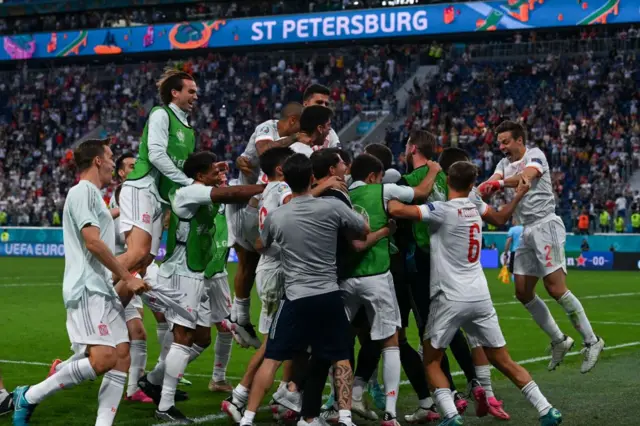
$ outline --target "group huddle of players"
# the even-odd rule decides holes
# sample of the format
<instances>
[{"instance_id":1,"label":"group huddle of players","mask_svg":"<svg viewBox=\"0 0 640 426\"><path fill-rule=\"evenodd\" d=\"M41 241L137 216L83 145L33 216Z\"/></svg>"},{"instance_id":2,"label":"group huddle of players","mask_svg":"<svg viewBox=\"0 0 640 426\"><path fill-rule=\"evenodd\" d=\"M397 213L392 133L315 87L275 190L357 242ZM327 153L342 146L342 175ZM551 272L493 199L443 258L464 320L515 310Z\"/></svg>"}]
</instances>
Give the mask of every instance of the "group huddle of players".
<instances>
[{"instance_id":1,"label":"group huddle of players","mask_svg":"<svg viewBox=\"0 0 640 426\"><path fill-rule=\"evenodd\" d=\"M405 422L461 425L468 402L454 386L445 349L449 347L468 380L467 395L474 401L476 415L510 419L492 390L490 364L510 379L539 413L541 425L561 424L562 416L545 398L529 374L509 357L480 262L483 221L501 226L514 215L525 228L514 262L516 295L551 339L550 371L558 367L575 342L560 331L544 302L534 294L538 279L565 310L584 340L583 374L594 368L605 342L594 334L581 304L565 285L564 227L557 216L546 157L538 148L527 148L525 132L519 123L503 122L495 131L505 156L490 179L476 188L477 170L463 150L448 147L434 163L436 137L426 131L412 131L405 149L410 172L402 176L392 168L392 152L382 144L367 145L365 153L352 159L332 129L327 87L310 85L302 102L285 105L279 119L259 124L237 164L241 171L238 180L227 181L228 165L209 152L195 152L195 134L187 118L197 98L197 85L189 74L168 70L158 84L162 105L153 109L144 130L137 158L125 154L115 162L107 141L86 141L74 153L81 181L67 195L63 217L65 252L64 297L73 356L53 364L48 379L36 385L18 387L14 392L14 425L27 425L37 404L55 392L103 375L96 425L112 425L128 377L126 399L155 403L157 419L185 424L194 423L175 406L189 396L177 388L189 363L211 345L211 327L217 327L214 368L209 390L231 393L221 407L235 423L250 425L281 364L283 376L270 404L275 418L304 425L332 423L350 426L352 412L370 421L379 419L363 397L367 388L382 413L382 426L400 425L396 408L402 367L418 397L418 409L404 416ZM143 302L153 311L162 348L157 365L146 374L146 333L141 321ZM225 379L233 338L240 346L257 348L240 383L233 387ZM497 212L481 199L503 189L512 193L512 201ZM262 304L257 334L250 320L250 300L254 280ZM232 304L225 265L231 247L238 253ZM100 189L109 184L114 170L121 181L108 208L100 200ZM423 343L418 352L407 342L406 331L412 311ZM163 229L167 229L167 252L159 268L155 262ZM329 401L322 406L322 393L328 376L333 389ZM354 355L354 338L362 349ZM383 383L377 384L379 364Z\"/></svg>"}]
</instances>

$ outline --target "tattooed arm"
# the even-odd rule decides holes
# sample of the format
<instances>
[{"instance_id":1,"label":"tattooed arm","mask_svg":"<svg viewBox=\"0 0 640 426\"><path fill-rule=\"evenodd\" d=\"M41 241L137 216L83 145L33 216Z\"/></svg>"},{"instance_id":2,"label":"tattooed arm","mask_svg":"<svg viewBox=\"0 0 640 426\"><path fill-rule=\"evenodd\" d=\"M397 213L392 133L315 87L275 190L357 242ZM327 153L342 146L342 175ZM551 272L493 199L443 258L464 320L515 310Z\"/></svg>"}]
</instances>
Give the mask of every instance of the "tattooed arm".
<instances>
[{"instance_id":1,"label":"tattooed arm","mask_svg":"<svg viewBox=\"0 0 640 426\"><path fill-rule=\"evenodd\" d=\"M280 147L288 147L297 141L297 135L295 134L290 136L284 137L277 140L268 140L268 139L256 141L256 148L258 155L262 155L266 151L273 148Z\"/></svg>"},{"instance_id":2,"label":"tattooed arm","mask_svg":"<svg viewBox=\"0 0 640 426\"><path fill-rule=\"evenodd\" d=\"M336 397L338 404L339 410L351 410L352 400L353 373L350 364L348 360L344 360L338 361L334 364L334 382Z\"/></svg>"}]
</instances>

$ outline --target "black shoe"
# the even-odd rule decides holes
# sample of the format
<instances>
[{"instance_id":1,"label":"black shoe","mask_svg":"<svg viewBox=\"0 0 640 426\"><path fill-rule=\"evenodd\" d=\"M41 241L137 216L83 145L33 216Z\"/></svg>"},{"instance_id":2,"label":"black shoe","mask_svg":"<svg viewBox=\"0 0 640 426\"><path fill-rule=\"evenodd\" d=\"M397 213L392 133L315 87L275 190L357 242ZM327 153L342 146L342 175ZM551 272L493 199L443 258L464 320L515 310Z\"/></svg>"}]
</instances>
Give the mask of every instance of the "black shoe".
<instances>
[{"instance_id":1,"label":"black shoe","mask_svg":"<svg viewBox=\"0 0 640 426\"><path fill-rule=\"evenodd\" d=\"M175 401L178 402L185 401L189 399L189 396L187 392L179 389L176 389L175 397Z\"/></svg>"},{"instance_id":2,"label":"black shoe","mask_svg":"<svg viewBox=\"0 0 640 426\"><path fill-rule=\"evenodd\" d=\"M13 410L13 395L14 394L10 393L0 402L0 416L2 416L11 413Z\"/></svg>"},{"instance_id":3,"label":"black shoe","mask_svg":"<svg viewBox=\"0 0 640 426\"><path fill-rule=\"evenodd\" d=\"M147 396L151 398L156 406L159 405L161 397L162 386L153 384L149 382L146 374L140 378L137 383L140 388ZM177 398L177 391L176 396Z\"/></svg>"},{"instance_id":4,"label":"black shoe","mask_svg":"<svg viewBox=\"0 0 640 426\"><path fill-rule=\"evenodd\" d=\"M155 413L155 418L157 419L171 422L175 424L193 424L194 422L188 418L183 414L174 406L171 406L168 410L164 411L156 410Z\"/></svg>"}]
</instances>

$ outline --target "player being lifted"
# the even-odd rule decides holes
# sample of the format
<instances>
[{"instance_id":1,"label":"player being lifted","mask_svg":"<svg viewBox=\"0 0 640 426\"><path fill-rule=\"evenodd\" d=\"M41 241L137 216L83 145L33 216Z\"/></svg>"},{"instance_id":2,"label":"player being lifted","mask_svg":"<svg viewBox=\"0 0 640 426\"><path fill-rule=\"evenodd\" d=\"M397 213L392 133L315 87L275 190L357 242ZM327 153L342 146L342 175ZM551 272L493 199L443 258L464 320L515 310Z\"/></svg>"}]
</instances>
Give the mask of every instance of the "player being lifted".
<instances>
[{"instance_id":1,"label":"player being lifted","mask_svg":"<svg viewBox=\"0 0 640 426\"><path fill-rule=\"evenodd\" d=\"M169 194L171 202L171 215L167 243L167 253L158 273L158 285L178 290L186 295L179 303L182 310L169 309L166 314L168 322L172 323L174 340L164 362L158 363L152 372L140 381L141 387L158 405L155 416L162 420L176 421L186 423L191 423L175 406L175 396L178 380L183 375L188 363L198 357L210 342L210 310L215 308L216 301L210 300L209 312L202 311L201 302L205 293L204 273L210 260L215 220L219 207L218 203L236 202L243 203L254 195L262 192L264 185L246 185L231 187L216 187L220 182L220 172L215 154L208 152L200 152L189 156L184 165L186 175L194 180L194 184L171 190Z\"/></svg>"},{"instance_id":2,"label":"player being lifted","mask_svg":"<svg viewBox=\"0 0 640 426\"><path fill-rule=\"evenodd\" d=\"M548 366L548 370L554 370L562 361L574 344L574 340L561 331L543 300L536 295L535 288L538 281L541 277L546 290L564 309L576 330L581 334L584 340L584 358L581 368L581 373L587 373L594 367L604 346L604 341L595 334L580 302L566 286L565 240L566 236L564 224L555 213L555 202L548 162L543 152L538 147L526 148L526 134L524 128L518 123L505 121L496 128L497 138L501 151L507 156L499 162L493 176L478 188L484 197L504 188L516 188L520 181L531 182L531 190L527 193L515 212L516 219L524 228L519 246L515 254L514 268L516 296L531 314L534 320L551 339L552 357Z\"/></svg>"},{"instance_id":3,"label":"player being lifted","mask_svg":"<svg viewBox=\"0 0 640 426\"><path fill-rule=\"evenodd\" d=\"M148 286L140 279L132 276L114 256L115 244L115 232L111 213L103 201L100 190L111 182L114 166L113 156L107 140L88 140L79 145L74 152L74 158L81 180L67 193L63 213L63 237L65 248L65 269L63 281L63 296L67 314L67 329L72 346L78 357L70 361L56 373L37 385L18 387L13 393L15 408L12 424L19 426L27 425L36 406L49 396L63 389L67 389L87 380L95 380L97 376L104 375L98 397L98 412L96 425L112 425L124 390L129 363L129 342L123 304L127 304L133 295L147 290ZM113 286L112 275L119 283Z\"/></svg>"},{"instance_id":4,"label":"player being lifted","mask_svg":"<svg viewBox=\"0 0 640 426\"><path fill-rule=\"evenodd\" d=\"M482 347L491 363L517 386L529 402L539 411L541 426L559 425L562 421L561 413L550 405L527 371L511 359L491 299L486 279L480 261L482 234L482 216L492 212L484 203L479 210L469 197L477 177L477 168L470 162L456 162L449 168L447 181L449 201L428 203L421 206L405 206L396 201L389 202L389 209L399 216L429 223L431 233L431 258L430 313L423 341L425 370L437 405L444 418L440 426L456 426L464 423L456 408L447 378L441 369L441 358L454 335L461 327L465 331L472 347ZM505 216L511 214L528 189L528 184L521 183L512 202L503 208Z\"/></svg>"}]
</instances>

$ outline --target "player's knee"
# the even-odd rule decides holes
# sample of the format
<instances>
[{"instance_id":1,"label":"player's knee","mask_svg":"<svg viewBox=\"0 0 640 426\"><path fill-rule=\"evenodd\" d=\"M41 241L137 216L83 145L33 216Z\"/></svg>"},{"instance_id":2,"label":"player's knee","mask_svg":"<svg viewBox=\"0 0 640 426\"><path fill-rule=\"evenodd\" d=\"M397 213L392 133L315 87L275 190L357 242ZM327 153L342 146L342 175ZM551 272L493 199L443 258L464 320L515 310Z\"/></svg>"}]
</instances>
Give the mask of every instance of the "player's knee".
<instances>
[{"instance_id":1,"label":"player's knee","mask_svg":"<svg viewBox=\"0 0 640 426\"><path fill-rule=\"evenodd\" d=\"M535 295L534 291L530 290L523 286L516 286L515 295L518 300L524 305L528 304L530 302L534 299Z\"/></svg>"},{"instance_id":2,"label":"player's knee","mask_svg":"<svg viewBox=\"0 0 640 426\"><path fill-rule=\"evenodd\" d=\"M103 347L97 348L92 348L89 358L92 367L97 375L101 375L114 368L118 360L118 357L115 348L107 347Z\"/></svg>"}]
</instances>

